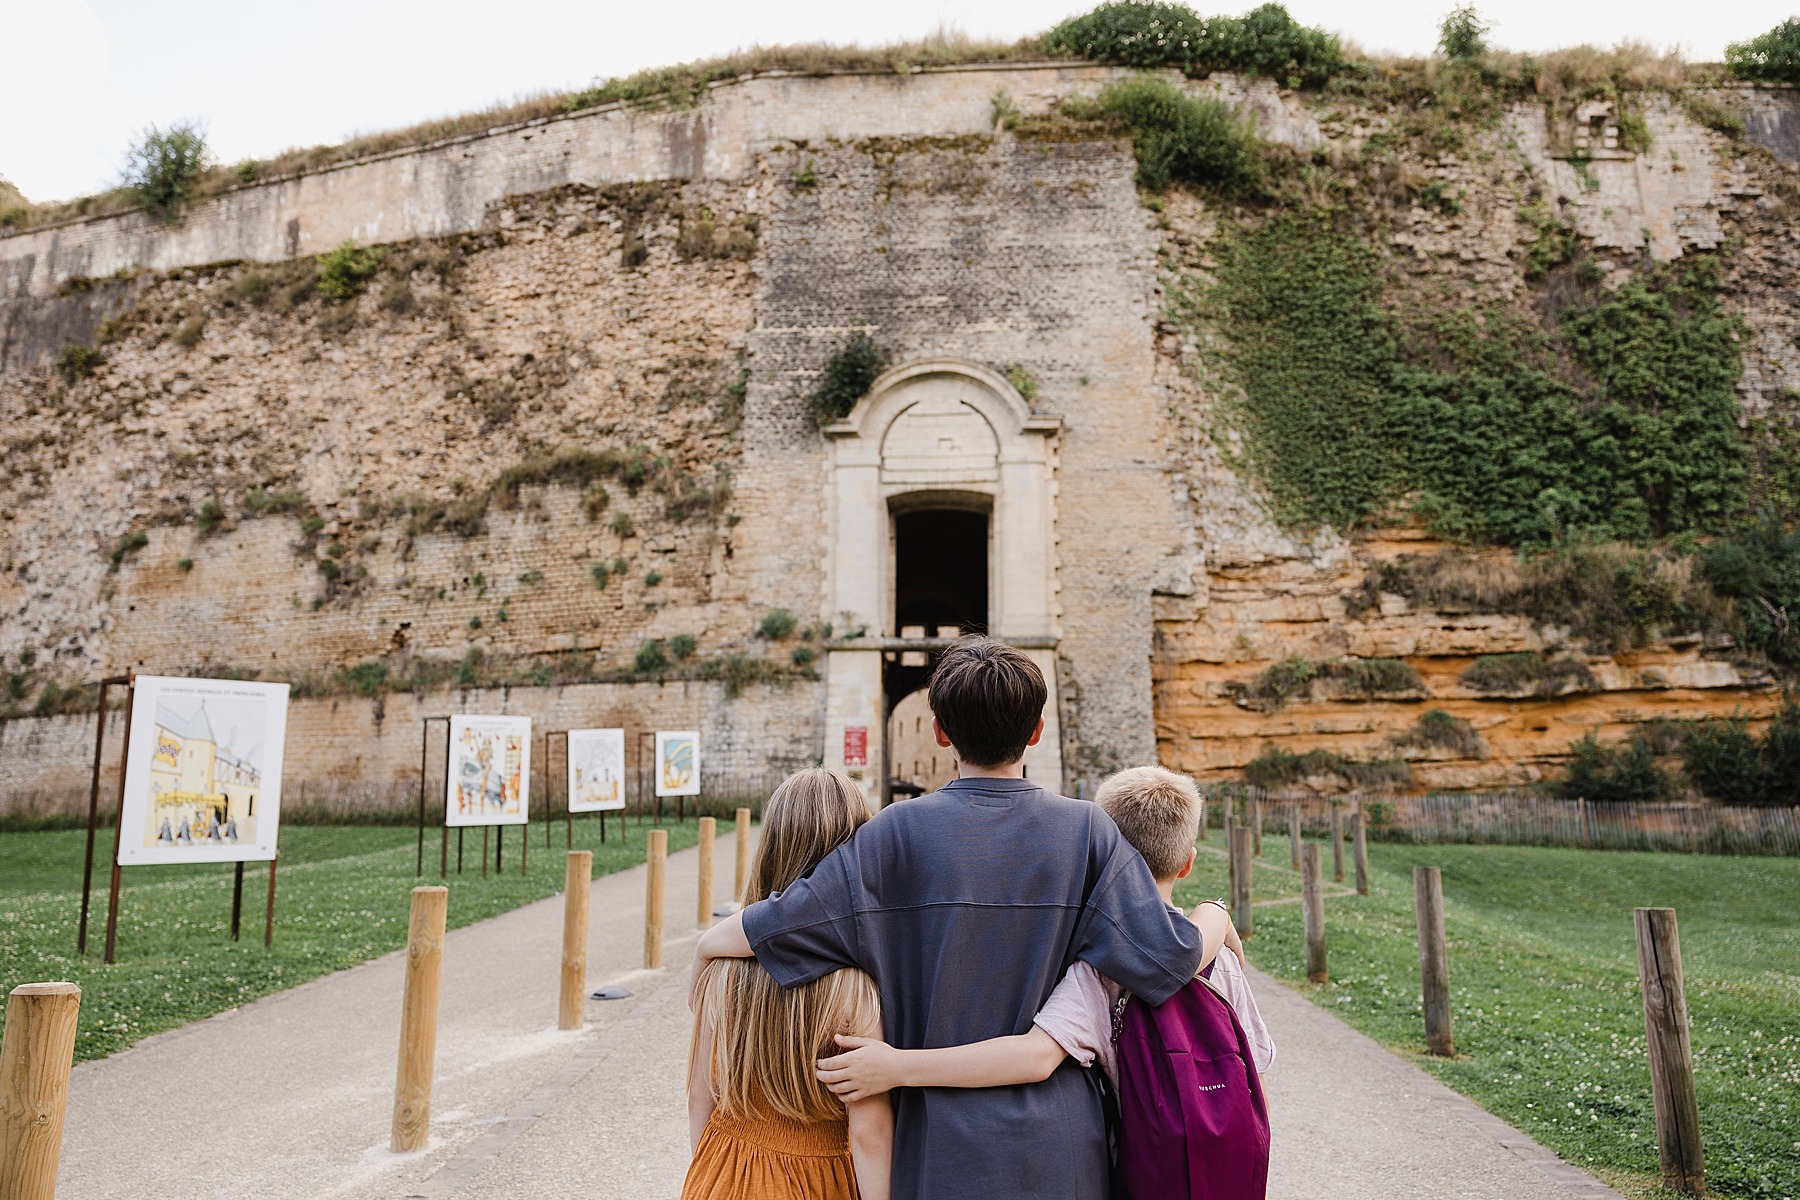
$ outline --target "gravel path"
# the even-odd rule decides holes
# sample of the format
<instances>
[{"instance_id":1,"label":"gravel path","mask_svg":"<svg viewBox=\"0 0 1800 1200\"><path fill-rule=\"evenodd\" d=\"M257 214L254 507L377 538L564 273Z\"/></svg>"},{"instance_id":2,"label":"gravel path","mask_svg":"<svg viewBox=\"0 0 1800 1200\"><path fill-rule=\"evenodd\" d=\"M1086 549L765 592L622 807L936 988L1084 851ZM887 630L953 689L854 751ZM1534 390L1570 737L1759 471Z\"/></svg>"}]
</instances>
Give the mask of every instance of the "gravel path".
<instances>
[{"instance_id":1,"label":"gravel path","mask_svg":"<svg viewBox=\"0 0 1800 1200\"><path fill-rule=\"evenodd\" d=\"M398 953L143 1042L118 1056L78 1067L72 1082L58 1193L67 1200L220 1200L426 1197L537 1200L582 1196L674 1197L687 1159L683 1076L689 1025L684 992L692 944L697 855L690 849L669 860L666 969L640 971L645 876L642 867L595 880L590 906L589 988L620 982L634 993L626 1001L588 1002L588 1028L567 1034L554 1029L562 901L555 897L447 935L431 1144L424 1152L399 1157L386 1150L404 959ZM1524 1200L1618 1200L1612 1191L1281 985L1252 973L1280 1057L1267 1079L1275 1133L1271 1194L1274 1198ZM719 839L715 895L728 896L732 882L733 838Z\"/></svg>"}]
</instances>

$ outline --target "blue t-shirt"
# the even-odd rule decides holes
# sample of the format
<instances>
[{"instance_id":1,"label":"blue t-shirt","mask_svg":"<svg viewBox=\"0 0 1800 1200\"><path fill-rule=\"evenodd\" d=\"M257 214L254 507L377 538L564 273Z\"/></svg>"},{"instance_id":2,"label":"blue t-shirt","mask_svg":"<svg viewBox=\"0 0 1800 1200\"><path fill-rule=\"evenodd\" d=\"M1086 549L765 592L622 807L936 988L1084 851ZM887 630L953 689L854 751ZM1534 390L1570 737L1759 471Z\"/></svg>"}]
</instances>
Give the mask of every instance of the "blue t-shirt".
<instances>
[{"instance_id":1,"label":"blue t-shirt","mask_svg":"<svg viewBox=\"0 0 1800 1200\"><path fill-rule=\"evenodd\" d=\"M1151 1004L1161 1003L1194 976L1202 952L1192 921L1164 903L1144 862L1098 805L1052 795L1026 779L958 779L937 793L888 807L790 889L743 910L743 927L761 965L784 987L807 982L849 965L866 971L878 983L886 1039L899 1048L941 1048L1026 1032L1070 962L1081 959ZM1041 1084L985 1089L899 1089L893 1094L896 1120L892 1191L896 1200L950 1200L1015 1196L1049 1200L1105 1200L1108 1174L1102 1112L1095 1084L1067 1059Z\"/></svg>"}]
</instances>

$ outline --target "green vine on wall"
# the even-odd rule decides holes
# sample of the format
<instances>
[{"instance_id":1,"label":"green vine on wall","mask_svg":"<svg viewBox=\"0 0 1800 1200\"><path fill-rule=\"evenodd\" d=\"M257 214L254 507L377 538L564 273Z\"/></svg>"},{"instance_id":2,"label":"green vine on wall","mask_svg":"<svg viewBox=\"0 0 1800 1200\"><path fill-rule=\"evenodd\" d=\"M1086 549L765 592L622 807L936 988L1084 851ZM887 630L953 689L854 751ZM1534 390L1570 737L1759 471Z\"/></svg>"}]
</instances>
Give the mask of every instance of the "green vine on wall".
<instances>
[{"instance_id":1,"label":"green vine on wall","mask_svg":"<svg viewBox=\"0 0 1800 1200\"><path fill-rule=\"evenodd\" d=\"M1286 215L1227 228L1216 243L1218 268L1209 304L1230 344L1226 367L1241 393L1227 417L1243 435L1247 459L1268 490L1276 517L1289 525L1355 526L1403 497L1439 533L1462 540L1524 546L1551 545L1579 538L1636 540L1726 527L1745 511L1748 475L1734 389L1740 370L1736 320L1719 306L1717 267L1708 260L1653 268L1628 279L1615 293L1572 282L1568 299L1543 321L1503 307L1390 312L1371 248L1324 217Z\"/></svg>"}]
</instances>

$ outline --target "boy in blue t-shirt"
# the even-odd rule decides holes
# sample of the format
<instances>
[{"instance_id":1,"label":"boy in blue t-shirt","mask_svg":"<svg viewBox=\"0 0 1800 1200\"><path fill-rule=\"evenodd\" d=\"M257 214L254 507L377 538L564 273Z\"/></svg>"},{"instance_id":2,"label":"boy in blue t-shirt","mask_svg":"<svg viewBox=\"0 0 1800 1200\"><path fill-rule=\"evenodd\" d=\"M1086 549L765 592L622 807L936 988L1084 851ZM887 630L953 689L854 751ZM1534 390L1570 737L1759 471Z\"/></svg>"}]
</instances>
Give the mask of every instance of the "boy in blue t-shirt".
<instances>
[{"instance_id":1,"label":"boy in blue t-shirt","mask_svg":"<svg viewBox=\"0 0 1800 1200\"><path fill-rule=\"evenodd\" d=\"M1192 920L1163 901L1143 859L1098 806L1053 795L1024 778L1022 756L1041 737L1047 689L1035 663L1009 645L972 637L947 650L933 675L928 694L939 744L956 752L960 777L938 792L884 809L800 883L713 926L696 947L696 970L713 958L754 956L785 987L805 983L844 967L859 967L876 980L887 1041L903 1049L955 1046L1026 1033L1072 962L1081 961L1153 1004L1191 981L1201 961L1202 936ZM1109 1164L1099 1090L1085 1071L1065 1059L1039 1082L975 1090L933 1087L894 1091L896 1126L892 1184L894 1200L962 1200L1013 1194L1047 1200L1098 1200L1107 1194Z\"/></svg>"}]
</instances>

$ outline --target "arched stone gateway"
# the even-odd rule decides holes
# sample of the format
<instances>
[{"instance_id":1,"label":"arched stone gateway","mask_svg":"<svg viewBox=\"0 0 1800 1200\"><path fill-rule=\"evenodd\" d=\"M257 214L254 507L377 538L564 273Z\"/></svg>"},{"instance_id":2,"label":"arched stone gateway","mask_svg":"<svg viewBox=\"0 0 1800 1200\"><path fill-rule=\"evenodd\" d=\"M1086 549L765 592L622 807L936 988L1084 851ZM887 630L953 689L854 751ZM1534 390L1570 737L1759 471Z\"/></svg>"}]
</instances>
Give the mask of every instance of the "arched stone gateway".
<instances>
[{"instance_id":1,"label":"arched stone gateway","mask_svg":"<svg viewBox=\"0 0 1800 1200\"><path fill-rule=\"evenodd\" d=\"M1050 689L1044 737L1027 755L1027 772L1053 789L1062 785L1056 673L1055 466L1060 417L1034 413L1005 378L980 364L952 357L914 361L886 372L848 416L824 429L830 444L825 492L828 532L825 609L837 632L826 652L826 762L860 778L873 802L885 800L887 718L892 705L922 684L933 656L958 632L984 631L1021 647L1040 665Z\"/></svg>"}]
</instances>

